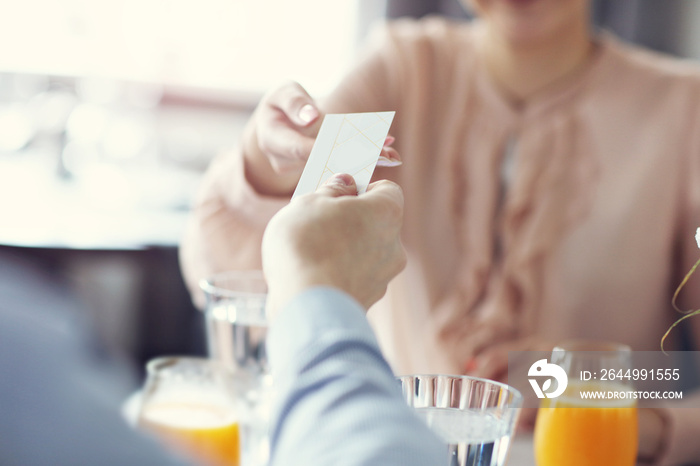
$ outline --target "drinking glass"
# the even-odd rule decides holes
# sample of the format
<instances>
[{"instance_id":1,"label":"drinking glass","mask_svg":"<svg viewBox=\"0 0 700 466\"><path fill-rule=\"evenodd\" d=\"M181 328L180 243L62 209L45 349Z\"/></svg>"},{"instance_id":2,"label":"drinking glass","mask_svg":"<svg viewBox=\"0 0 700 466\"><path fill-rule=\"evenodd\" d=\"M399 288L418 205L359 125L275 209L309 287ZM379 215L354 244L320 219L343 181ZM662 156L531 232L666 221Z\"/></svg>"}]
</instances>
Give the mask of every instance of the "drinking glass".
<instances>
[{"instance_id":1,"label":"drinking glass","mask_svg":"<svg viewBox=\"0 0 700 466\"><path fill-rule=\"evenodd\" d=\"M219 273L199 283L206 297L205 320L208 354L212 359L220 361L232 369L238 378L244 379L247 385L243 397L252 411L250 430L244 447L246 465L256 466L268 464L269 456L269 426L271 411L272 385L266 349L267 323L265 309L267 294L267 285L262 272L258 270L242 270Z\"/></svg>"},{"instance_id":2,"label":"drinking glass","mask_svg":"<svg viewBox=\"0 0 700 466\"><path fill-rule=\"evenodd\" d=\"M556 364L566 372L568 383L562 395L555 398L544 398L540 401L534 436L536 462L538 466L559 466L563 464L570 466L632 466L636 463L638 430L636 401L629 395L633 387L624 375L631 366L631 351L629 347L621 344L583 341L571 341L558 345L552 352L552 364ZM591 393L598 393L607 398L592 398Z\"/></svg>"},{"instance_id":3,"label":"drinking glass","mask_svg":"<svg viewBox=\"0 0 700 466\"><path fill-rule=\"evenodd\" d=\"M407 375L399 377L406 402L415 409L416 414L447 443L446 464L453 466L503 466L507 460L510 444L522 403L522 396L519 391L507 385L490 380L467 376L445 375Z\"/></svg>"},{"instance_id":4,"label":"drinking glass","mask_svg":"<svg viewBox=\"0 0 700 466\"><path fill-rule=\"evenodd\" d=\"M208 351L211 358L224 362L236 370L248 372L257 375L269 373L265 343L267 332L267 323L265 315L265 306L267 294L267 286L262 271L249 270L247 271L230 271L215 275L200 282L200 286L206 297L205 319Z\"/></svg>"},{"instance_id":5,"label":"drinking glass","mask_svg":"<svg viewBox=\"0 0 700 466\"><path fill-rule=\"evenodd\" d=\"M161 357L147 363L147 377L143 392L137 426L153 433L168 446L190 458L198 464L210 466L239 466L241 459L241 436L244 430L246 408L241 402L240 389L230 369L218 362L196 357Z\"/></svg>"}]
</instances>

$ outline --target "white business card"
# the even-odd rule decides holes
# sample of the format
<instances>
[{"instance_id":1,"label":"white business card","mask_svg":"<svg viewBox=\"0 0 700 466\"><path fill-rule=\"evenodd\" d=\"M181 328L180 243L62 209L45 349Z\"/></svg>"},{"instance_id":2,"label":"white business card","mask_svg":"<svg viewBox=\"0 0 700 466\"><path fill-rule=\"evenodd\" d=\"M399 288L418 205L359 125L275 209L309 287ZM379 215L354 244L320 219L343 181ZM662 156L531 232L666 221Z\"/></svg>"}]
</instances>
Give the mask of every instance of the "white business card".
<instances>
[{"instance_id":1,"label":"white business card","mask_svg":"<svg viewBox=\"0 0 700 466\"><path fill-rule=\"evenodd\" d=\"M354 176L360 194L365 192L370 181L396 112L387 112L338 114L329 114L325 116L311 152L292 198L315 191L332 175L338 173L346 173Z\"/></svg>"}]
</instances>

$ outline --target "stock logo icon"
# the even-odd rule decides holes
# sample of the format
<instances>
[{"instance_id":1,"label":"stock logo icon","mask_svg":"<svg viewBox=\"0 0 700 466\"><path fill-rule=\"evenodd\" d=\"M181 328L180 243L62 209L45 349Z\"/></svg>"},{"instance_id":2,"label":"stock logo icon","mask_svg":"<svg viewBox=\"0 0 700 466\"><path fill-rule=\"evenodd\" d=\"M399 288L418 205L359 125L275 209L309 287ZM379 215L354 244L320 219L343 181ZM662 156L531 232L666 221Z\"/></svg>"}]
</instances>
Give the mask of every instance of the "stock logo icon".
<instances>
[{"instance_id":1,"label":"stock logo icon","mask_svg":"<svg viewBox=\"0 0 700 466\"><path fill-rule=\"evenodd\" d=\"M548 377L540 387L537 379L530 378L528 379L535 393L538 398L555 398L564 393L568 383L568 378L566 372L559 365L547 362L547 359L541 359L532 364L528 372L528 377ZM552 380L556 380L556 387L551 392L552 386Z\"/></svg>"}]
</instances>

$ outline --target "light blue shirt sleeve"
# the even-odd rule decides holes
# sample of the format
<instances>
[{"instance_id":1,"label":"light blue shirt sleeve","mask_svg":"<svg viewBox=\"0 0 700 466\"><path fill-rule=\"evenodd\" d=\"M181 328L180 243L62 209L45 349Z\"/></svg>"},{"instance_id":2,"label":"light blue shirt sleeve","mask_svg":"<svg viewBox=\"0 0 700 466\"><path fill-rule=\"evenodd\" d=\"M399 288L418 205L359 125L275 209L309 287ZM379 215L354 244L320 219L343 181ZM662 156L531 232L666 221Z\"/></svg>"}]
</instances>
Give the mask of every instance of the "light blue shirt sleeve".
<instances>
[{"instance_id":1,"label":"light blue shirt sleeve","mask_svg":"<svg viewBox=\"0 0 700 466\"><path fill-rule=\"evenodd\" d=\"M356 465L419 466L447 464L447 448L411 410L402 398L400 386L380 351L378 344L361 306L346 294L330 288L314 288L299 295L282 311L268 336L268 352L275 382L277 400L271 430L271 465L299 465L320 464L342 466Z\"/></svg>"}]
</instances>

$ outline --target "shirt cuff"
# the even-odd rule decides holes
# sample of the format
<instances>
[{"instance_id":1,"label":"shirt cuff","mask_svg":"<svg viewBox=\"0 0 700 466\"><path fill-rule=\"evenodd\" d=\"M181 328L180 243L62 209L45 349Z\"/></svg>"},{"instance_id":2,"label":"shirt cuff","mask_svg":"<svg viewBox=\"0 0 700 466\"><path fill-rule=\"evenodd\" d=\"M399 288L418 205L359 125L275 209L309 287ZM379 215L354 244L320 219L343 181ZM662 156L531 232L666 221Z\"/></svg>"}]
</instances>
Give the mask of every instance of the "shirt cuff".
<instances>
[{"instance_id":1,"label":"shirt cuff","mask_svg":"<svg viewBox=\"0 0 700 466\"><path fill-rule=\"evenodd\" d=\"M321 336L338 331L347 332L366 341L370 341L378 348L373 331L366 317L364 308L355 300L347 294L336 289L328 287L315 287L304 291L292 299L279 314L268 335L267 344L268 353L273 373L289 367L299 361L299 355L319 340Z\"/></svg>"}]
</instances>

